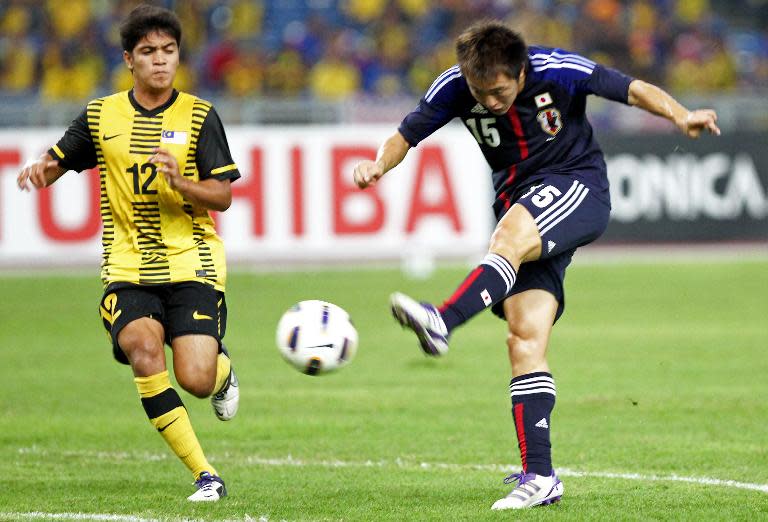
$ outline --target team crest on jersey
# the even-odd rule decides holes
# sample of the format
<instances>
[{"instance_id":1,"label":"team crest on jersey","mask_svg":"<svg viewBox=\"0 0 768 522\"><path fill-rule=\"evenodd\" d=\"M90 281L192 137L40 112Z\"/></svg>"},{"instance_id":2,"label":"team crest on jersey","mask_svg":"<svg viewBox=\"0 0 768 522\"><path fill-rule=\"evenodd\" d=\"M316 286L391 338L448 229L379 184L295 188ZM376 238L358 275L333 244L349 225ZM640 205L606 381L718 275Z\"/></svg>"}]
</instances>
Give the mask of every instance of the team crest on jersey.
<instances>
[{"instance_id":1,"label":"team crest on jersey","mask_svg":"<svg viewBox=\"0 0 768 522\"><path fill-rule=\"evenodd\" d=\"M556 108L550 108L541 111L537 114L537 118L543 131L553 136L559 132L563 126L561 114Z\"/></svg>"},{"instance_id":2,"label":"team crest on jersey","mask_svg":"<svg viewBox=\"0 0 768 522\"><path fill-rule=\"evenodd\" d=\"M161 141L162 143L179 144L186 144L187 140L187 132L178 131L162 130Z\"/></svg>"}]
</instances>

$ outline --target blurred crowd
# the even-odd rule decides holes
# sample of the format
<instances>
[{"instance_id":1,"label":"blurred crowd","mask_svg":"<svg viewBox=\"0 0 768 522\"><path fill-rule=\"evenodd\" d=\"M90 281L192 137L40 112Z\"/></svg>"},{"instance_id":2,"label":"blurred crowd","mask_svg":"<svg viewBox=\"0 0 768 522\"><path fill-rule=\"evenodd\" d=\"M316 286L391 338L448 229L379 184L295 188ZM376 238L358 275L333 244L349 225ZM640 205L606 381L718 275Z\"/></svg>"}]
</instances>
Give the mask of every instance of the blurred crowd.
<instances>
[{"instance_id":1,"label":"blurred crowd","mask_svg":"<svg viewBox=\"0 0 768 522\"><path fill-rule=\"evenodd\" d=\"M369 96L421 96L438 74L455 63L454 38L474 19L489 17L503 19L522 32L529 43L567 48L677 92L713 93L755 91L768 85L768 0L271 0L167 0L152 2L175 10L183 22L182 62L177 79L177 88L208 96L307 98L330 100ZM81 100L130 87L131 77L123 64L117 25L139 1L133 0L0 0L0 94L38 95L44 101Z\"/></svg>"}]
</instances>

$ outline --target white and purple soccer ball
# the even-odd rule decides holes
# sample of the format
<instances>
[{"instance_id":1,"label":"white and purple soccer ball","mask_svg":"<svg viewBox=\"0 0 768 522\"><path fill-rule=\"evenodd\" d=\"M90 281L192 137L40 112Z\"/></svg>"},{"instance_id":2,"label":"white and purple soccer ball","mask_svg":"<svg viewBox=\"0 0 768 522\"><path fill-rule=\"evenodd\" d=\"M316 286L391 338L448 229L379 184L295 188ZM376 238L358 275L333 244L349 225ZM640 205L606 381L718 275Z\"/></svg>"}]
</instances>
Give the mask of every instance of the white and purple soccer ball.
<instances>
[{"instance_id":1,"label":"white and purple soccer ball","mask_svg":"<svg viewBox=\"0 0 768 522\"><path fill-rule=\"evenodd\" d=\"M358 334L350 319L349 314L339 306L320 300L309 300L299 302L284 313L277 326L276 339L277 346L284 359L298 370L309 375L318 375L336 370L348 364L356 354L358 342Z\"/></svg>"}]
</instances>

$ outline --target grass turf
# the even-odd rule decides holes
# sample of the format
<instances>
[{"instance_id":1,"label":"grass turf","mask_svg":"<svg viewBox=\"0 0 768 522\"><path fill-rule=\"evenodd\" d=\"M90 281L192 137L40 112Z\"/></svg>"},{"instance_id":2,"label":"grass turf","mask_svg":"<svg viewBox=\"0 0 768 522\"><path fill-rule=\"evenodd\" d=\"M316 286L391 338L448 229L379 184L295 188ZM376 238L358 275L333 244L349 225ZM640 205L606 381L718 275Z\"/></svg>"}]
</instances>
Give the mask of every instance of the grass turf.
<instances>
[{"instance_id":1,"label":"grass turf","mask_svg":"<svg viewBox=\"0 0 768 522\"><path fill-rule=\"evenodd\" d=\"M0 278L4 298L0 303L0 375L7 388L0 401L0 519L44 518L55 513L130 515L139 519L271 520L495 520L511 518L581 520L756 519L768 517L768 492L697 483L574 475L576 471L721 479L768 485L768 443L766 393L768 330L768 262L577 265L568 272L566 313L556 326L550 346L550 362L559 390L551 425L555 466L567 471L563 503L522 513L490 512L490 504L509 490L500 479L520 466L509 407L504 324L487 312L455 333L448 357L432 360L422 356L413 337L398 327L387 311L388 294L396 289L429 301L445 298L465 275L465 269L442 269L426 281L409 281L393 269L264 274L232 273L228 287L229 324L226 338L241 382L241 410L231 423L217 422L208 404L181 392L202 445L229 485L230 497L214 505L192 505L184 499L192 490L190 477L146 420L128 369L113 362L96 310L101 290L97 274L65 277L41 274ZM329 299L350 311L361 336L357 359L340 373L319 377L303 376L282 362L274 346L274 327L282 312L296 301L313 298Z\"/></svg>"}]
</instances>

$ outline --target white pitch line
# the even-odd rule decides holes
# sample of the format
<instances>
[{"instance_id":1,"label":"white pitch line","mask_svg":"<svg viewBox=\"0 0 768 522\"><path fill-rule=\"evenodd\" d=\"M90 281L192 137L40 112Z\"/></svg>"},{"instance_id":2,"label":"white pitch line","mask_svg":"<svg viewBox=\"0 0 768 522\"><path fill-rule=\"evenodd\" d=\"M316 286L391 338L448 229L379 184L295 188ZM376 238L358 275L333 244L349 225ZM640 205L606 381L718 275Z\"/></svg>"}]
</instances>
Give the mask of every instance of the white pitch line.
<instances>
[{"instance_id":1,"label":"white pitch line","mask_svg":"<svg viewBox=\"0 0 768 522\"><path fill-rule=\"evenodd\" d=\"M383 468L394 467L409 469L444 469L456 471L467 470L475 470L499 472L505 473L520 468L516 465L435 463L423 462L419 463L406 461L399 458L393 461L352 461L330 460L308 461L294 458L290 456L283 458L263 458L255 456L245 457L245 462L249 464L269 466L326 467L379 467ZM706 477L690 477L675 475L649 475L634 473L627 473L596 471L581 471L568 468L557 468L557 476L572 477L589 477L658 482L681 482L714 486L722 486L759 491L768 494L768 484L760 484L750 483Z\"/></svg>"},{"instance_id":2,"label":"white pitch line","mask_svg":"<svg viewBox=\"0 0 768 522\"><path fill-rule=\"evenodd\" d=\"M132 515L123 515L103 513L71 513L63 512L59 513L49 512L0 512L0 517L4 520L69 520L92 521L127 522L206 522L206 519L196 519L164 518L160 519L152 518L145 518ZM222 522L269 522L269 518L265 516L254 518L246 514L242 519L227 519Z\"/></svg>"},{"instance_id":3,"label":"white pitch line","mask_svg":"<svg viewBox=\"0 0 768 522\"><path fill-rule=\"evenodd\" d=\"M151 519L128 515L105 514L99 513L59 513L37 512L0 512L0 516L5 520L81 520L104 521L133 522L160 522L160 519Z\"/></svg>"},{"instance_id":4,"label":"white pitch line","mask_svg":"<svg viewBox=\"0 0 768 522\"><path fill-rule=\"evenodd\" d=\"M748 483L725 479L719 479L707 477L687 477L674 474L668 475L647 475L635 473L602 472L598 471L594 472L586 472L568 469L569 468L558 468L557 475L577 477L613 478L617 479L662 482L668 481L688 483L711 486L721 486L758 491L768 494L768 484L764 484Z\"/></svg>"},{"instance_id":5,"label":"white pitch line","mask_svg":"<svg viewBox=\"0 0 768 522\"><path fill-rule=\"evenodd\" d=\"M287 466L300 467L363 468L438 469L457 471L468 470L489 471L503 473L518 469L520 465L504 464L466 464L431 462L417 462L409 459L350 461L336 459L324 460L312 460L298 459L291 456L270 458L251 455L244 457L240 454L226 452L219 455L212 455L209 460L216 462L229 461L243 462L250 465L283 467ZM749 483L732 480L707 477L690 477L673 474L669 475L645 474L626 472L594 471L584 471L567 468L557 468L557 476L570 477L589 477L653 482L679 482L710 486L719 486L758 491L768 494L768 484ZM73 451L54 452L35 446L17 449L20 454L60 455L68 457L78 457L108 460L134 460L155 461L170 458L169 454L159 454L143 452Z\"/></svg>"}]
</instances>

